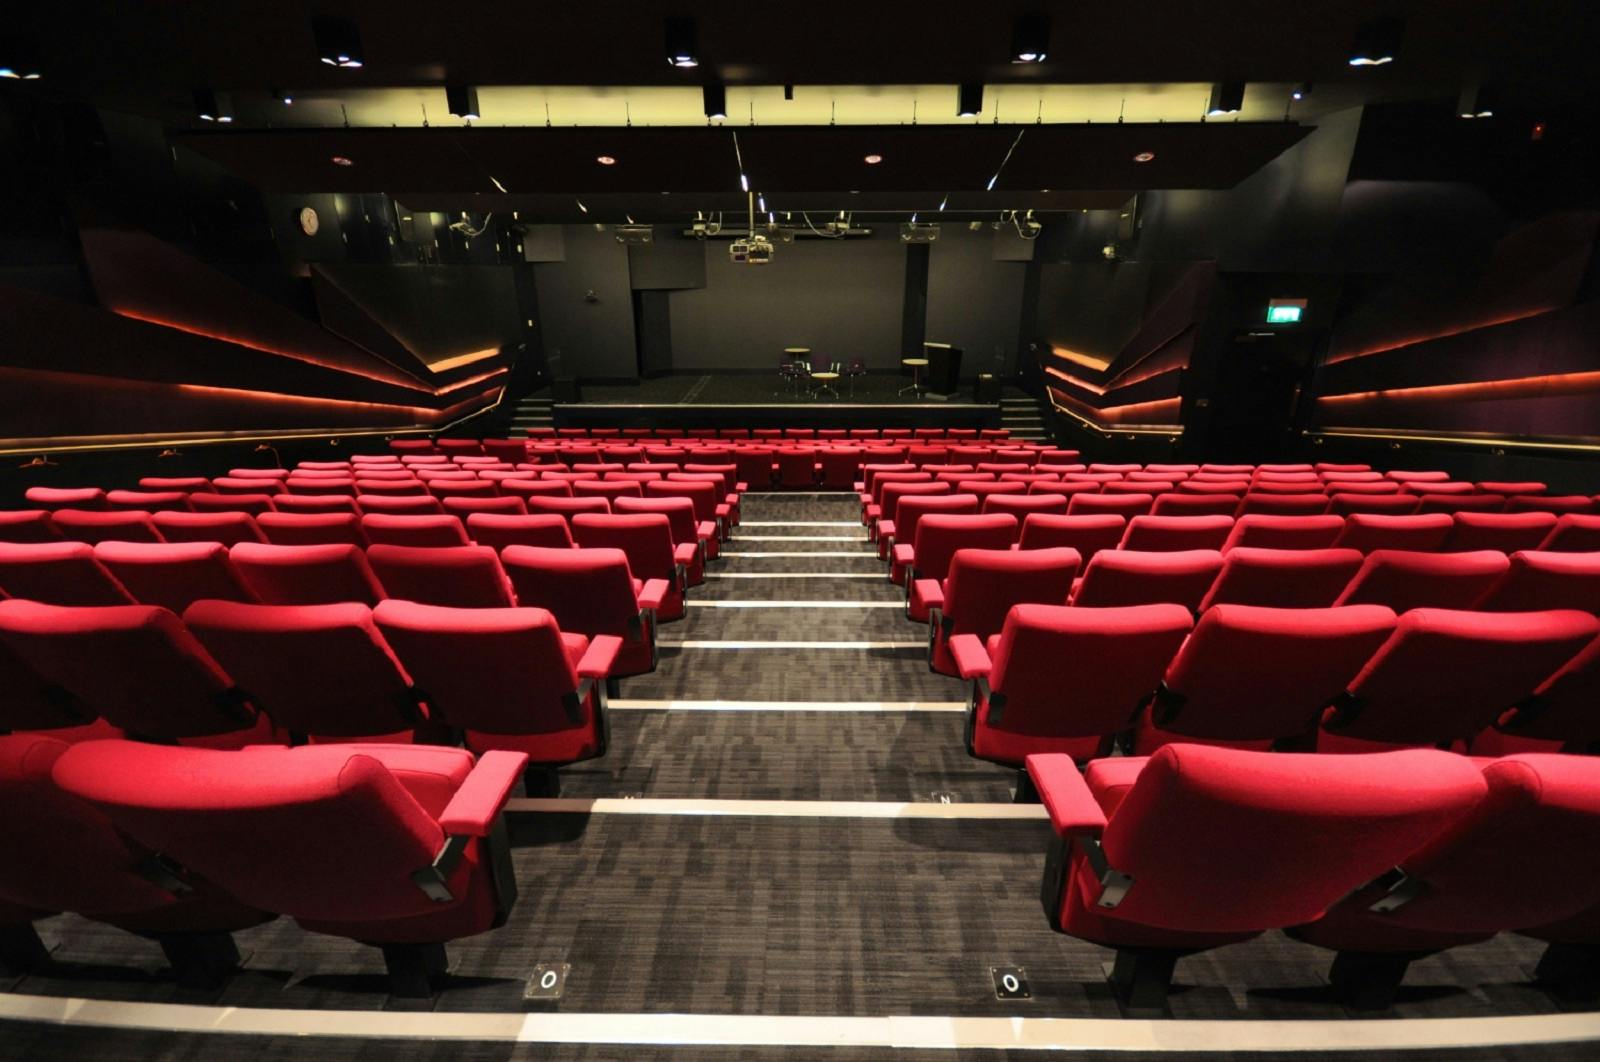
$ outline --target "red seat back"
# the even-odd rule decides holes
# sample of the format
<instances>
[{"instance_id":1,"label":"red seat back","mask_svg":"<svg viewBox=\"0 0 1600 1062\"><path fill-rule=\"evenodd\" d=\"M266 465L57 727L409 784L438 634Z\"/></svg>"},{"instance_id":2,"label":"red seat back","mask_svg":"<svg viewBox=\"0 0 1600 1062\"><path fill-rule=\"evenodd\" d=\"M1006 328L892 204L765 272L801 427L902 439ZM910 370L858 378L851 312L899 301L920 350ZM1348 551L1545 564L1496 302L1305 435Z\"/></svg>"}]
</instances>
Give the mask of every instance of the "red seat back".
<instances>
[{"instance_id":1,"label":"red seat back","mask_svg":"<svg viewBox=\"0 0 1600 1062\"><path fill-rule=\"evenodd\" d=\"M446 547L414 547L380 544L367 550L367 559L388 597L429 605L457 608L502 608L516 605L508 579L501 567L496 550L486 545Z\"/></svg>"},{"instance_id":2,"label":"red seat back","mask_svg":"<svg viewBox=\"0 0 1600 1062\"><path fill-rule=\"evenodd\" d=\"M244 582L262 602L273 605L317 605L356 602L370 606L385 596L361 549L349 544L296 546L241 543L230 548L230 559Z\"/></svg>"},{"instance_id":3,"label":"red seat back","mask_svg":"<svg viewBox=\"0 0 1600 1062\"><path fill-rule=\"evenodd\" d=\"M12 597L64 606L101 606L133 604L135 599L95 557L93 547L82 542L48 542L44 543L0 543L0 590Z\"/></svg>"},{"instance_id":4,"label":"red seat back","mask_svg":"<svg viewBox=\"0 0 1600 1062\"><path fill-rule=\"evenodd\" d=\"M1381 604L1402 612L1416 608L1449 609L1469 609L1510 567L1505 555L1493 551L1441 554L1382 549L1370 552L1362 566L1335 604Z\"/></svg>"},{"instance_id":5,"label":"red seat back","mask_svg":"<svg viewBox=\"0 0 1600 1062\"><path fill-rule=\"evenodd\" d=\"M1100 607L1163 603L1180 604L1191 610L1197 609L1222 567L1222 555L1217 550L1196 550L1165 552L1111 550L1098 553L1088 564L1072 603L1086 607Z\"/></svg>"},{"instance_id":6,"label":"red seat back","mask_svg":"<svg viewBox=\"0 0 1600 1062\"><path fill-rule=\"evenodd\" d=\"M227 547L215 542L185 543L152 543L106 542L95 546L95 556L141 604L161 606L178 615L195 601L210 598L232 601L256 601L256 597L244 584L231 564Z\"/></svg>"},{"instance_id":7,"label":"red seat back","mask_svg":"<svg viewBox=\"0 0 1600 1062\"><path fill-rule=\"evenodd\" d=\"M1223 604L1284 608L1320 609L1331 606L1361 567L1363 558L1359 551L1343 549L1274 549L1239 547L1224 554L1224 567L1199 607L1203 610Z\"/></svg>"}]
</instances>

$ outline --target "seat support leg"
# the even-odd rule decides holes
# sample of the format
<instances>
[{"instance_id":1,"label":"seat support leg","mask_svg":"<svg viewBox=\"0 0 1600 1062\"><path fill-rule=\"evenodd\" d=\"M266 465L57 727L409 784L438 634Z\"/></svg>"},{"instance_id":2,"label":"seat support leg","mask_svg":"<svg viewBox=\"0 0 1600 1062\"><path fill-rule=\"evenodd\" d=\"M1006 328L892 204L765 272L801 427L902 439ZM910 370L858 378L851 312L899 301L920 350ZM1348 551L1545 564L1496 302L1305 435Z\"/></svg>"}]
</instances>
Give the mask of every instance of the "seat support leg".
<instances>
[{"instance_id":1,"label":"seat support leg","mask_svg":"<svg viewBox=\"0 0 1600 1062\"><path fill-rule=\"evenodd\" d=\"M1119 949L1110 973L1110 981L1124 1009L1131 1014L1164 1013L1176 963L1183 953L1171 950Z\"/></svg>"},{"instance_id":2,"label":"seat support leg","mask_svg":"<svg viewBox=\"0 0 1600 1062\"><path fill-rule=\"evenodd\" d=\"M449 964L444 943L424 944L382 944L381 948L389 978L391 995L402 998L422 999L432 997Z\"/></svg>"},{"instance_id":3,"label":"seat support leg","mask_svg":"<svg viewBox=\"0 0 1600 1062\"><path fill-rule=\"evenodd\" d=\"M8 975L19 976L38 967L47 961L49 952L30 921L18 924L0 925L0 968Z\"/></svg>"},{"instance_id":4,"label":"seat support leg","mask_svg":"<svg viewBox=\"0 0 1600 1062\"><path fill-rule=\"evenodd\" d=\"M523 778L525 793L528 798L552 798L559 797L561 788L558 768L549 765L531 764L524 769Z\"/></svg>"},{"instance_id":5,"label":"seat support leg","mask_svg":"<svg viewBox=\"0 0 1600 1062\"><path fill-rule=\"evenodd\" d=\"M158 937L162 950L172 968L179 986L187 989L212 990L219 988L236 969L241 957L231 934L223 932L210 933L172 934Z\"/></svg>"},{"instance_id":6,"label":"seat support leg","mask_svg":"<svg viewBox=\"0 0 1600 1062\"><path fill-rule=\"evenodd\" d=\"M1329 973L1329 979L1341 1003L1353 1010L1369 1011L1390 1009L1410 962L1417 956L1411 953L1395 954L1341 951L1336 956Z\"/></svg>"},{"instance_id":7,"label":"seat support leg","mask_svg":"<svg viewBox=\"0 0 1600 1062\"><path fill-rule=\"evenodd\" d=\"M1019 768L1016 777L1016 786L1013 798L1013 803L1020 804L1035 804L1040 803L1041 797L1028 771L1024 768Z\"/></svg>"}]
</instances>

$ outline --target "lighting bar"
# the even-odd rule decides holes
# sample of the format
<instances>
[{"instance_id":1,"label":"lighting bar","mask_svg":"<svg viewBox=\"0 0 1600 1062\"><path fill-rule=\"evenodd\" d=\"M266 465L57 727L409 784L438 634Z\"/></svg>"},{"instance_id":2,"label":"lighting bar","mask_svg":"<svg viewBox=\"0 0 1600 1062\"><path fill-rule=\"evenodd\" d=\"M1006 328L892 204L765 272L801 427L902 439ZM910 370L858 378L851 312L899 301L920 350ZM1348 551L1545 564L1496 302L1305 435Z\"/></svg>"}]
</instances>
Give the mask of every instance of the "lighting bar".
<instances>
[{"instance_id":1,"label":"lighting bar","mask_svg":"<svg viewBox=\"0 0 1600 1062\"><path fill-rule=\"evenodd\" d=\"M452 116L475 121L481 117L477 87L457 84L445 86L448 111Z\"/></svg>"}]
</instances>

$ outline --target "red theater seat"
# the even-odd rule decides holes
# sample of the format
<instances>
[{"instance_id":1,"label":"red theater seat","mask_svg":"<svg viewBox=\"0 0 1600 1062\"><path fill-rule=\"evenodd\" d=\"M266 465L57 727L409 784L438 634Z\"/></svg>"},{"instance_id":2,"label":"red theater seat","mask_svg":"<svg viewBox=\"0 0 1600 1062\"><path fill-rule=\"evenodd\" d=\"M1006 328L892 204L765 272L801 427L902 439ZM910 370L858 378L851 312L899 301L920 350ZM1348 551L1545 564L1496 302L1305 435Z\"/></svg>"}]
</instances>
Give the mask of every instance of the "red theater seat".
<instances>
[{"instance_id":1,"label":"red theater seat","mask_svg":"<svg viewBox=\"0 0 1600 1062\"><path fill-rule=\"evenodd\" d=\"M489 498L452 496L441 499L445 512L455 515L464 520L474 513L492 513L510 515L525 515L527 511L524 499L514 495Z\"/></svg>"},{"instance_id":2,"label":"red theater seat","mask_svg":"<svg viewBox=\"0 0 1600 1062\"><path fill-rule=\"evenodd\" d=\"M948 575L941 581L930 579L916 580L911 588L914 602L930 623L930 666L940 674L960 674L949 646L950 640L965 633L984 641L999 633L1010 610L1018 604L1065 605L1082 560L1074 550L1059 548L1025 551L962 549L951 560Z\"/></svg>"},{"instance_id":3,"label":"red theater seat","mask_svg":"<svg viewBox=\"0 0 1600 1062\"><path fill-rule=\"evenodd\" d=\"M1165 516L1186 516L1219 515L1232 517L1238 506L1242 495L1228 492L1214 494L1173 492L1160 495L1155 500L1151 511L1152 515Z\"/></svg>"},{"instance_id":4,"label":"red theater seat","mask_svg":"<svg viewBox=\"0 0 1600 1062\"><path fill-rule=\"evenodd\" d=\"M144 490L111 490L106 495L107 508L116 511L139 511L150 513L161 511L189 512L188 492L180 490L154 491Z\"/></svg>"},{"instance_id":5,"label":"red theater seat","mask_svg":"<svg viewBox=\"0 0 1600 1062\"><path fill-rule=\"evenodd\" d=\"M185 493L202 492L209 490L209 481L204 477L195 476L191 477L142 477L138 482L140 491L163 492L180 491Z\"/></svg>"},{"instance_id":6,"label":"red theater seat","mask_svg":"<svg viewBox=\"0 0 1600 1062\"><path fill-rule=\"evenodd\" d=\"M1114 514L1096 515L1058 516L1050 514L1030 514L1024 517L1017 548L1024 550L1062 547L1075 549L1087 564L1099 550L1115 550L1125 532L1126 518Z\"/></svg>"},{"instance_id":7,"label":"red theater seat","mask_svg":"<svg viewBox=\"0 0 1600 1062\"><path fill-rule=\"evenodd\" d=\"M456 608L510 608L516 604L508 579L500 564L496 550L486 545L443 547L419 547L379 544L368 548L367 559L388 597L423 604Z\"/></svg>"},{"instance_id":8,"label":"red theater seat","mask_svg":"<svg viewBox=\"0 0 1600 1062\"><path fill-rule=\"evenodd\" d=\"M1114 736L1127 728L1139 705L1150 695L1193 624L1189 612L1176 605L1149 605L1124 608L1080 609L1038 604L1019 604L1010 609L999 632L985 638L973 633L954 634L948 646L956 673L974 684L968 711L966 742L971 756L1020 768L1031 753L1061 753L1081 762L1109 753ZM1064 683L1064 668L1070 668L1071 678Z\"/></svg>"},{"instance_id":9,"label":"red theater seat","mask_svg":"<svg viewBox=\"0 0 1600 1062\"><path fill-rule=\"evenodd\" d=\"M152 514L152 520L167 542L217 542L227 546L246 541L260 542L265 540L254 519L249 513L236 512L182 513L174 512L157 512Z\"/></svg>"},{"instance_id":10,"label":"red theater seat","mask_svg":"<svg viewBox=\"0 0 1600 1062\"><path fill-rule=\"evenodd\" d=\"M687 570L699 551L697 545L683 544L675 547L668 516L657 513L628 515L616 514L581 514L574 517L571 529L575 544L581 549L612 548L621 550L627 558L629 570L637 578L666 582L668 590L657 607L657 616L661 621L679 620L685 613L684 594L687 584Z\"/></svg>"},{"instance_id":11,"label":"red theater seat","mask_svg":"<svg viewBox=\"0 0 1600 1062\"><path fill-rule=\"evenodd\" d=\"M1369 554L1378 550L1433 552L1440 549L1454 526L1451 516L1442 513L1409 515L1394 515L1357 513L1346 517L1343 531L1331 545L1341 548L1351 548Z\"/></svg>"},{"instance_id":12,"label":"red theater seat","mask_svg":"<svg viewBox=\"0 0 1600 1062\"><path fill-rule=\"evenodd\" d=\"M223 494L199 492L189 494L189 504L196 513L219 512L246 513L253 515L274 511L272 496L264 493L248 494Z\"/></svg>"},{"instance_id":13,"label":"red theater seat","mask_svg":"<svg viewBox=\"0 0 1600 1062\"><path fill-rule=\"evenodd\" d=\"M48 510L38 509L34 510L0 511L0 542L19 543L41 543L62 541L62 534L55 528Z\"/></svg>"},{"instance_id":14,"label":"red theater seat","mask_svg":"<svg viewBox=\"0 0 1600 1062\"><path fill-rule=\"evenodd\" d=\"M1600 900L1600 776L1581 758L1557 755L1519 755L1481 764L1488 794L1417 850L1340 901L1317 920L1289 930L1294 938L1339 952L1329 978L1344 1002L1358 1010L1388 1008L1412 960L1454 946L1486 940L1499 932L1540 925L1575 916Z\"/></svg>"},{"instance_id":15,"label":"red theater seat","mask_svg":"<svg viewBox=\"0 0 1600 1062\"><path fill-rule=\"evenodd\" d=\"M313 513L289 512L262 513L257 519L257 526L268 542L275 545L323 545L334 544L365 545L366 541L361 529L360 517L351 512Z\"/></svg>"},{"instance_id":16,"label":"red theater seat","mask_svg":"<svg viewBox=\"0 0 1600 1062\"><path fill-rule=\"evenodd\" d=\"M71 745L44 734L0 735L0 797L8 811L0 820L0 842L8 852L27 855L0 862L0 909L16 908L38 912L70 911L158 941L172 966L179 988L217 990L220 979L240 958L229 933L271 920L272 915L241 904L201 877L172 866L166 888L151 879L152 851L121 833L99 808L54 784L52 770ZM44 961L48 952L27 919L0 918L6 964L13 977Z\"/></svg>"},{"instance_id":17,"label":"red theater seat","mask_svg":"<svg viewBox=\"0 0 1600 1062\"><path fill-rule=\"evenodd\" d=\"M1512 513L1533 511L1560 514L1574 513L1585 514L1594 512L1594 502L1590 497L1583 495L1548 496L1544 495L1515 495L1506 499L1503 512Z\"/></svg>"},{"instance_id":18,"label":"red theater seat","mask_svg":"<svg viewBox=\"0 0 1600 1062\"><path fill-rule=\"evenodd\" d=\"M1600 637L1545 680L1529 697L1520 701L1496 722L1496 731L1514 742L1558 743L1567 751L1593 753L1600 744L1600 684ZM1485 737L1493 745L1495 736L1486 732L1472 747L1476 754Z\"/></svg>"},{"instance_id":19,"label":"red theater seat","mask_svg":"<svg viewBox=\"0 0 1600 1062\"><path fill-rule=\"evenodd\" d=\"M900 569L902 582L907 588L907 611L910 618L921 623L928 618L926 597L916 591L918 580L938 584L945 578L957 551L967 549L1012 552L1010 548L1018 534L1016 518L1006 514L990 516L933 513L919 519L914 543L897 543L892 554L895 568Z\"/></svg>"},{"instance_id":20,"label":"red theater seat","mask_svg":"<svg viewBox=\"0 0 1600 1062\"><path fill-rule=\"evenodd\" d=\"M424 493L395 496L364 494L356 495L357 508L364 514L415 515L440 515L446 513L440 500Z\"/></svg>"},{"instance_id":21,"label":"red theater seat","mask_svg":"<svg viewBox=\"0 0 1600 1062\"><path fill-rule=\"evenodd\" d=\"M1166 603L1180 604L1192 611L1197 609L1222 568L1223 558L1217 550L1195 550L1168 552L1109 550L1098 553L1089 561L1072 603L1082 607L1103 607Z\"/></svg>"},{"instance_id":22,"label":"red theater seat","mask_svg":"<svg viewBox=\"0 0 1600 1062\"><path fill-rule=\"evenodd\" d=\"M1509 568L1505 555L1492 551L1440 554L1381 549L1368 554L1363 566L1334 604L1381 604L1400 612L1418 608L1443 609L1469 609Z\"/></svg>"},{"instance_id":23,"label":"red theater seat","mask_svg":"<svg viewBox=\"0 0 1600 1062\"><path fill-rule=\"evenodd\" d=\"M1108 494L1079 493L1071 496L1067 515L1074 516L1097 515L1120 515L1130 520L1134 517L1150 513L1155 499L1151 493Z\"/></svg>"},{"instance_id":24,"label":"red theater seat","mask_svg":"<svg viewBox=\"0 0 1600 1062\"><path fill-rule=\"evenodd\" d=\"M413 729L427 721L410 681L373 623L369 606L359 603L284 606L202 601L185 610L184 624L277 726L297 736L320 740L368 740L411 741Z\"/></svg>"},{"instance_id":25,"label":"red theater seat","mask_svg":"<svg viewBox=\"0 0 1600 1062\"><path fill-rule=\"evenodd\" d=\"M1348 516L1353 514L1364 513L1399 515L1411 514L1417 511L1419 499L1415 495L1401 494L1352 493L1347 491L1333 494L1330 499L1330 509L1332 513Z\"/></svg>"},{"instance_id":26,"label":"red theater seat","mask_svg":"<svg viewBox=\"0 0 1600 1062\"><path fill-rule=\"evenodd\" d=\"M370 544L383 544L444 547L468 545L470 541L460 518L451 514L399 514L379 512L367 512L360 520L362 534Z\"/></svg>"},{"instance_id":27,"label":"red theater seat","mask_svg":"<svg viewBox=\"0 0 1600 1062\"><path fill-rule=\"evenodd\" d=\"M1367 750L1372 742L1424 745L1469 740L1537 688L1600 632L1600 619L1572 609L1499 614L1423 608L1403 614L1393 634L1324 715L1318 748L1333 751Z\"/></svg>"},{"instance_id":28,"label":"red theater seat","mask_svg":"<svg viewBox=\"0 0 1600 1062\"><path fill-rule=\"evenodd\" d=\"M1508 567L1471 607L1487 611L1500 612L1554 608L1577 609L1600 614L1600 553L1573 553L1534 551L1521 551L1511 555ZM4 575L0 572L0 586L4 586Z\"/></svg>"},{"instance_id":29,"label":"red theater seat","mask_svg":"<svg viewBox=\"0 0 1600 1062\"><path fill-rule=\"evenodd\" d=\"M1262 514L1254 514L1238 518L1234 523L1233 529L1221 549L1224 554L1239 547L1284 550L1307 549L1324 549L1330 547L1344 528L1345 518L1335 515L1289 516Z\"/></svg>"},{"instance_id":30,"label":"red theater seat","mask_svg":"<svg viewBox=\"0 0 1600 1062\"><path fill-rule=\"evenodd\" d=\"M1537 546L1538 550L1549 552L1589 552L1600 551L1600 515L1563 514L1558 516L1556 524L1545 540Z\"/></svg>"},{"instance_id":31,"label":"red theater seat","mask_svg":"<svg viewBox=\"0 0 1600 1062\"><path fill-rule=\"evenodd\" d=\"M88 712L129 733L152 739L213 739L225 735L237 744L272 740L269 729L232 679L170 610L148 605L68 608L22 601L0 601L0 639L37 674L67 693Z\"/></svg>"},{"instance_id":32,"label":"red theater seat","mask_svg":"<svg viewBox=\"0 0 1600 1062\"><path fill-rule=\"evenodd\" d=\"M258 600L232 568L227 547L215 542L160 543L106 542L94 547L95 558L106 567L140 604L161 606L178 615L195 601L209 598L232 601L249 602Z\"/></svg>"},{"instance_id":33,"label":"red theater seat","mask_svg":"<svg viewBox=\"0 0 1600 1062\"><path fill-rule=\"evenodd\" d=\"M122 833L203 876L253 907L293 917L307 930L350 938L383 948L393 996L427 997L448 966L442 943L503 925L516 898L502 810L527 758L519 753L491 752L476 762L467 750L353 745L226 752L97 741L76 747L57 760L53 776L60 787L100 807Z\"/></svg>"},{"instance_id":34,"label":"red theater seat","mask_svg":"<svg viewBox=\"0 0 1600 1062\"><path fill-rule=\"evenodd\" d=\"M562 516L554 514L510 515L491 513L473 513L466 518L466 531L474 543L499 551L510 545L522 545L557 548L572 548L572 540L567 522Z\"/></svg>"},{"instance_id":35,"label":"red theater seat","mask_svg":"<svg viewBox=\"0 0 1600 1062\"><path fill-rule=\"evenodd\" d=\"M65 488L34 486L26 489L24 496L27 502L34 507L52 511L63 509L96 510L106 508L106 496L103 490L97 487Z\"/></svg>"},{"instance_id":36,"label":"red theater seat","mask_svg":"<svg viewBox=\"0 0 1600 1062\"><path fill-rule=\"evenodd\" d=\"M1509 554L1522 550L1538 550L1557 525L1558 518L1554 514L1533 512L1512 514L1463 512L1454 515L1452 529L1440 549L1446 552L1464 552L1476 550L1495 550Z\"/></svg>"},{"instance_id":37,"label":"red theater seat","mask_svg":"<svg viewBox=\"0 0 1600 1062\"><path fill-rule=\"evenodd\" d=\"M1026 763L1050 817L1055 836L1046 860L1042 897L1055 930L1119 951L1110 979L1129 1009L1147 1013L1163 1009L1175 962L1182 956L1313 920L1353 890L1391 869L1480 802L1486 789L1481 773L1468 759L1436 750L1414 750L1361 757L1253 752L1176 743L1147 758L1101 759L1082 774L1067 755L1031 755Z\"/></svg>"},{"instance_id":38,"label":"red theater seat","mask_svg":"<svg viewBox=\"0 0 1600 1062\"><path fill-rule=\"evenodd\" d=\"M1223 604L1206 611L1172 663L1142 718L1136 744L1138 755L1148 755L1167 743L1192 741L1263 750L1312 735L1322 709L1343 692L1396 627L1396 615L1386 607L1366 605L1341 608L1271 608Z\"/></svg>"},{"instance_id":39,"label":"red theater seat","mask_svg":"<svg viewBox=\"0 0 1600 1062\"><path fill-rule=\"evenodd\" d=\"M1220 549L1228 538L1234 526L1234 518L1227 516L1165 516L1144 515L1133 517L1118 548L1123 549L1162 552L1195 549Z\"/></svg>"},{"instance_id":40,"label":"red theater seat","mask_svg":"<svg viewBox=\"0 0 1600 1062\"><path fill-rule=\"evenodd\" d=\"M702 585L704 578L704 565L715 537L715 524L696 522L692 500L685 498L618 498L614 505L614 512L619 515L658 514L667 517L675 556L687 564L686 572L688 586ZM682 549L686 544L693 547L691 552Z\"/></svg>"},{"instance_id":41,"label":"red theater seat","mask_svg":"<svg viewBox=\"0 0 1600 1062\"><path fill-rule=\"evenodd\" d=\"M53 542L49 543L0 543L0 590L11 597L63 606L104 606L133 604L135 600L113 575L95 558L93 547L83 542Z\"/></svg>"},{"instance_id":42,"label":"red theater seat","mask_svg":"<svg viewBox=\"0 0 1600 1062\"><path fill-rule=\"evenodd\" d=\"M1225 553L1222 570L1200 604L1201 611L1224 604L1296 609L1324 608L1332 605L1362 566L1363 558L1359 551L1343 549L1277 549L1239 547Z\"/></svg>"},{"instance_id":43,"label":"red theater seat","mask_svg":"<svg viewBox=\"0 0 1600 1062\"><path fill-rule=\"evenodd\" d=\"M1266 493L1251 491L1243 496L1235 515L1240 517L1255 514L1288 515L1319 515L1329 512L1330 498L1320 493Z\"/></svg>"},{"instance_id":44,"label":"red theater seat","mask_svg":"<svg viewBox=\"0 0 1600 1062\"><path fill-rule=\"evenodd\" d=\"M589 636L614 635L624 639L611 677L641 674L655 670L656 663L656 612L670 590L668 582L658 579L642 582L631 575L626 554L621 549L548 549L513 545L502 550L502 562L511 580L520 605L550 610L563 631Z\"/></svg>"},{"instance_id":45,"label":"red theater seat","mask_svg":"<svg viewBox=\"0 0 1600 1062\"><path fill-rule=\"evenodd\" d=\"M879 559L893 559L893 549L896 544L914 545L918 525L923 518L932 514L978 516L979 512L979 499L972 493L914 495L902 498L896 506L895 519L880 519L877 526ZM904 584L904 560L895 563L891 571L891 580L898 585Z\"/></svg>"},{"instance_id":46,"label":"red theater seat","mask_svg":"<svg viewBox=\"0 0 1600 1062\"><path fill-rule=\"evenodd\" d=\"M527 754L539 773L529 772L530 795L553 796L560 794L554 768L604 755L608 741L605 683L622 643L618 637L562 633L548 610L535 608L451 609L390 599L374 610L374 619L414 680L427 692L439 721L463 733L467 746L476 752L502 748Z\"/></svg>"},{"instance_id":47,"label":"red theater seat","mask_svg":"<svg viewBox=\"0 0 1600 1062\"><path fill-rule=\"evenodd\" d=\"M262 602L272 605L316 605L355 602L370 606L385 596L361 549L353 545L310 545L302 546L241 543L230 548L230 560L244 582Z\"/></svg>"},{"instance_id":48,"label":"red theater seat","mask_svg":"<svg viewBox=\"0 0 1600 1062\"><path fill-rule=\"evenodd\" d=\"M62 509L54 512L52 519L56 529L67 539L91 544L106 541L147 542L161 542L162 538L148 512L121 511L121 512Z\"/></svg>"},{"instance_id":49,"label":"red theater seat","mask_svg":"<svg viewBox=\"0 0 1600 1062\"><path fill-rule=\"evenodd\" d=\"M296 494L278 494L274 499L274 507L276 511L285 513L312 514L341 513L357 514L359 510L354 494L336 493Z\"/></svg>"}]
</instances>

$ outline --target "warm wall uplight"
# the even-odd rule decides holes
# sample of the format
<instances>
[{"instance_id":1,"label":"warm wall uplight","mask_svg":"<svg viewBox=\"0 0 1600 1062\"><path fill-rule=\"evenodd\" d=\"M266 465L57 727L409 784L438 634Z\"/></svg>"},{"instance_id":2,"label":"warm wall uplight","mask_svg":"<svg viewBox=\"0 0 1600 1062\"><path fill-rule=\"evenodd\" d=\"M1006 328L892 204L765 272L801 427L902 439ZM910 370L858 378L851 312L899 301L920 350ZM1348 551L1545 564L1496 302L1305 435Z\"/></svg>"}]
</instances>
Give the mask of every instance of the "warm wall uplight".
<instances>
[{"instance_id":1,"label":"warm wall uplight","mask_svg":"<svg viewBox=\"0 0 1600 1062\"><path fill-rule=\"evenodd\" d=\"M1449 402L1530 398L1589 393L1600 391L1600 371L1591 371L1461 383L1430 385L1321 396L1318 403L1370 402L1375 400L1398 401L1444 401Z\"/></svg>"},{"instance_id":2,"label":"warm wall uplight","mask_svg":"<svg viewBox=\"0 0 1600 1062\"><path fill-rule=\"evenodd\" d=\"M1059 345L1052 345L1050 349L1052 355L1097 371L1104 371L1110 366L1111 360L1086 353L1072 350Z\"/></svg>"}]
</instances>

